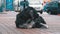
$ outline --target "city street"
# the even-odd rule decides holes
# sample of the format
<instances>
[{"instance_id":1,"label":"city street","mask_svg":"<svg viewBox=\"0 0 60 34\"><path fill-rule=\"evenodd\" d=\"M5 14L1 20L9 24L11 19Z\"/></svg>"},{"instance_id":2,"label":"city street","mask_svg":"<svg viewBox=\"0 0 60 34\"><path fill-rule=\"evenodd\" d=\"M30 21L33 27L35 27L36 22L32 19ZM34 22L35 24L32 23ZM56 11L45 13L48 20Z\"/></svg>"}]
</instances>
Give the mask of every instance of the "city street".
<instances>
[{"instance_id":1,"label":"city street","mask_svg":"<svg viewBox=\"0 0 60 34\"><path fill-rule=\"evenodd\" d=\"M43 17L49 27L48 29L37 28L31 29L24 29L16 28L15 24L16 16L18 13L19 12L3 12L5 13L0 13L0 34L60 34L60 16L59 15L55 15L43 14L38 14Z\"/></svg>"}]
</instances>

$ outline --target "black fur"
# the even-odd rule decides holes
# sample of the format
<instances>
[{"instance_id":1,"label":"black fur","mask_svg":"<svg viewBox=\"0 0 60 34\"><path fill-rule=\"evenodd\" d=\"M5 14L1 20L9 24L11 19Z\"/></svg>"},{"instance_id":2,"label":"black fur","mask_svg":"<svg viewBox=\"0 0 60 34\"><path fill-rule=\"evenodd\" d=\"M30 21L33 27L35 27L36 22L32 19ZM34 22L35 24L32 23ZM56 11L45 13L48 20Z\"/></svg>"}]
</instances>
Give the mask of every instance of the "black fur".
<instances>
[{"instance_id":1,"label":"black fur","mask_svg":"<svg viewBox=\"0 0 60 34\"><path fill-rule=\"evenodd\" d=\"M15 23L17 28L19 28L19 25L24 25L22 24L29 23L27 24L31 23L32 25L31 21L33 20L35 22L32 27L32 28L36 28L36 27L40 28L42 25L40 23L46 24L46 23L42 17L38 15L36 10L34 8L30 7L29 7L25 9L21 12L22 13L17 14ZM30 21L27 20L31 19L30 20ZM32 9L32 14L31 12ZM28 22L27 23L27 21L28 21Z\"/></svg>"}]
</instances>

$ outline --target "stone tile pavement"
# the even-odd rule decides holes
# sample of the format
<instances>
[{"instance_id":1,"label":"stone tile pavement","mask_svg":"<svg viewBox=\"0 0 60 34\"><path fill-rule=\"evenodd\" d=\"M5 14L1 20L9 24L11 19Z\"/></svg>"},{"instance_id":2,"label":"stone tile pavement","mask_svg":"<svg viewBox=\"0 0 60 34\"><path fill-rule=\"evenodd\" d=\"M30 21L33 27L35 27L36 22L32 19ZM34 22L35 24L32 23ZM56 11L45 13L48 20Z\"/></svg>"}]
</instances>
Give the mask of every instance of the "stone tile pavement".
<instances>
[{"instance_id":1,"label":"stone tile pavement","mask_svg":"<svg viewBox=\"0 0 60 34\"><path fill-rule=\"evenodd\" d=\"M52 15L44 14L40 14L40 16L42 16L46 22L49 27L48 29L34 28L36 29L22 29L16 28L15 24L16 14L18 13L14 12L6 12L2 14L0 14L0 34L60 34L60 16L56 15Z\"/></svg>"}]
</instances>

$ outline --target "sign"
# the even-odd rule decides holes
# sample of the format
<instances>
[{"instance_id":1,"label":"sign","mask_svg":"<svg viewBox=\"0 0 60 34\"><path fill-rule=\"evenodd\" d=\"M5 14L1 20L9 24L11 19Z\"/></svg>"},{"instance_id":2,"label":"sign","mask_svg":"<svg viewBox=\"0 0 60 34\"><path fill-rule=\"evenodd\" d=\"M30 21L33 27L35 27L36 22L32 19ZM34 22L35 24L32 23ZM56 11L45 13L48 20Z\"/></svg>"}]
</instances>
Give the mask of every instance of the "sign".
<instances>
[{"instance_id":1,"label":"sign","mask_svg":"<svg viewBox=\"0 0 60 34\"><path fill-rule=\"evenodd\" d=\"M6 0L6 10L14 10L13 4L13 0Z\"/></svg>"}]
</instances>

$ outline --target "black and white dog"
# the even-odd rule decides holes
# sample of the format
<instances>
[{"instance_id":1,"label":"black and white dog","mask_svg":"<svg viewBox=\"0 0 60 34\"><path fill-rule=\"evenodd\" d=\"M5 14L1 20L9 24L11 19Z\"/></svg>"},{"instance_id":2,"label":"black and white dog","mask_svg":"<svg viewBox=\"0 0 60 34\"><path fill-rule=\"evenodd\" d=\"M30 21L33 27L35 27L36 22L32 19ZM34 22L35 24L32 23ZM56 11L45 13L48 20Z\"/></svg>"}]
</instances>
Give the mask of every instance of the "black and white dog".
<instances>
[{"instance_id":1,"label":"black and white dog","mask_svg":"<svg viewBox=\"0 0 60 34\"><path fill-rule=\"evenodd\" d=\"M37 28L46 27L47 29L48 25L47 27L46 23L42 17L38 15L36 10L34 8L30 7L27 8L23 10L23 11L18 14L17 14L15 23L17 28Z\"/></svg>"}]
</instances>

